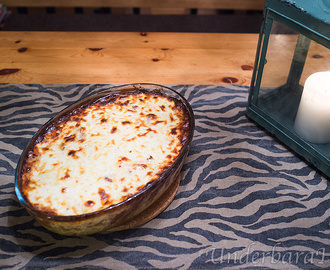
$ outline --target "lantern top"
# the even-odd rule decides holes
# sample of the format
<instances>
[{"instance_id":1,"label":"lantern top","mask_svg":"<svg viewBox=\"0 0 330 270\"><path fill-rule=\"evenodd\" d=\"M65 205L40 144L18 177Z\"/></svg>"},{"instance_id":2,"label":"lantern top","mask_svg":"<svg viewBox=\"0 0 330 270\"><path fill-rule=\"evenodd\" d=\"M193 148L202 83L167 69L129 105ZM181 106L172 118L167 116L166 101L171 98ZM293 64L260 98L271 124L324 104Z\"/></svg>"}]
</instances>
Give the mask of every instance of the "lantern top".
<instances>
[{"instance_id":1,"label":"lantern top","mask_svg":"<svg viewBox=\"0 0 330 270\"><path fill-rule=\"evenodd\" d=\"M323 36L324 37L329 40L330 38L330 0L267 0L265 2L265 8L270 9L275 12L287 18L309 30Z\"/></svg>"}]
</instances>

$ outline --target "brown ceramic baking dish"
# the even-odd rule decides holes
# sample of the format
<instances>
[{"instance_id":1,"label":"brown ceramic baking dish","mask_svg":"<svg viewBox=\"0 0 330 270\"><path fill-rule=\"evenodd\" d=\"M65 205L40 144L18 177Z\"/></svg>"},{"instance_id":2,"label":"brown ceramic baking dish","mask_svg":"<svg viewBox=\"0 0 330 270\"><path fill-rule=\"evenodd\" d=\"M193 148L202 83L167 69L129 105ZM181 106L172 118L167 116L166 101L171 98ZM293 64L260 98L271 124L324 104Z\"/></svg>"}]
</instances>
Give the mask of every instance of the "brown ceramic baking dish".
<instances>
[{"instance_id":1,"label":"brown ceramic baking dish","mask_svg":"<svg viewBox=\"0 0 330 270\"><path fill-rule=\"evenodd\" d=\"M128 85L116 86L78 101L60 112L46 123L33 137L22 154L16 169L15 186L16 194L20 202L26 209L30 215L40 222L40 224L51 231L65 235L84 235L102 232L108 232L116 230L135 219L144 211L149 208L160 198L166 193L169 188L179 176L185 159L188 153L193 136L194 126L194 116L190 105L184 97L175 91L167 87L153 84L132 84ZM186 140L173 164L155 181L149 183L140 191L122 202L115 204L101 210L89 213L76 215L57 215L38 210L30 205L22 195L22 176L24 164L37 140L54 122L85 104L88 104L110 95L118 95L135 91L140 90L147 91L157 92L170 97L181 103L184 107L188 116L188 124L189 126Z\"/></svg>"}]
</instances>

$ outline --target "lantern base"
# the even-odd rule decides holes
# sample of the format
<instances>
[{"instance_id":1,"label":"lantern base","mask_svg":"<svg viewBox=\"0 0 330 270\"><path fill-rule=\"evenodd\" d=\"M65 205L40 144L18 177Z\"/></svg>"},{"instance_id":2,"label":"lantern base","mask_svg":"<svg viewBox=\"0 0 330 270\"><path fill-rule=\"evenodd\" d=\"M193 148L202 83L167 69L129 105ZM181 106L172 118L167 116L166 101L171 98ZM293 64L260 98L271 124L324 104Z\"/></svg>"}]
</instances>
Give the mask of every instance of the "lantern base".
<instances>
[{"instance_id":1,"label":"lantern base","mask_svg":"<svg viewBox=\"0 0 330 270\"><path fill-rule=\"evenodd\" d=\"M254 121L267 130L294 151L329 177L330 177L330 143L324 144L315 144L305 141L296 134L294 128L293 128L297 110L299 106L302 90L302 86L292 88L287 85L276 88L261 88L257 104L250 104L247 108L247 116Z\"/></svg>"}]
</instances>

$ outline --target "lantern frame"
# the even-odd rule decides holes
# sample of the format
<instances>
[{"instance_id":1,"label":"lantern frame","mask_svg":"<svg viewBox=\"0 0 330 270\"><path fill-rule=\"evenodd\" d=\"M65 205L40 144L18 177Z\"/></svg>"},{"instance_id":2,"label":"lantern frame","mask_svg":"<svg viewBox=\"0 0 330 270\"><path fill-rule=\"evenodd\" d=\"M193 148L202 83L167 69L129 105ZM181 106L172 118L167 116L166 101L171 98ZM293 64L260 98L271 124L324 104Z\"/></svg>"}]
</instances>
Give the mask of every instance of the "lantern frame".
<instances>
[{"instance_id":1,"label":"lantern frame","mask_svg":"<svg viewBox=\"0 0 330 270\"><path fill-rule=\"evenodd\" d=\"M303 88L299 83L300 78L302 74L311 41L315 42L330 50L330 10L327 5L326 0L313 1L307 0L266 0L263 15L263 21L260 32L254 68L251 83L246 113L249 118L264 128L299 155L330 178L330 144L318 145L308 142L297 135L293 128L293 123L299 104ZM274 22L278 22L299 34L287 80L285 84L271 90L265 97L260 94L260 90L263 73L267 60L267 51L271 34L271 30ZM282 108L270 109L266 106L260 105L263 104L262 99L272 103L281 105L290 102L290 111L286 111Z\"/></svg>"}]
</instances>

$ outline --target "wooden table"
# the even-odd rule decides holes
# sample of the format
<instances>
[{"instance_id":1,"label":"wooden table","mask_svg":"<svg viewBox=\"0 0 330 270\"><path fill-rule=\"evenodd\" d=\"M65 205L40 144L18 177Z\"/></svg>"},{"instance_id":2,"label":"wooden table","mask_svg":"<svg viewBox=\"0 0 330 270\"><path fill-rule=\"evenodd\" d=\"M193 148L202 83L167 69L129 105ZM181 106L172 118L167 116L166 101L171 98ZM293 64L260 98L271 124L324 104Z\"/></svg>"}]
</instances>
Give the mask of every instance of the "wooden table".
<instances>
[{"instance_id":1,"label":"wooden table","mask_svg":"<svg viewBox=\"0 0 330 270\"><path fill-rule=\"evenodd\" d=\"M214 84L233 83L243 85L250 85L258 38L258 34L222 34L190 33L154 33L106 32L0 32L0 83L127 83L146 82L162 84Z\"/></svg>"},{"instance_id":2,"label":"wooden table","mask_svg":"<svg viewBox=\"0 0 330 270\"><path fill-rule=\"evenodd\" d=\"M0 203L1 208L0 223L0 265L13 269L66 269L70 268L127 269L246 269L256 268L269 269L330 269L329 247L330 199L328 179L320 174L246 117L246 103L248 99L248 87L216 85L230 82L243 85L250 83L258 36L251 34L109 33L0 32L0 84L0 93L0 186L1 190ZM39 85L43 83L127 83L132 82L150 82L164 84L215 84L211 86L192 85L175 86L177 90L186 97L192 106L195 117L194 138L182 172L182 178L177 195L166 211L141 227L124 231L77 237L60 236L49 232L34 221L18 202L15 193L15 169L21 153L34 133L53 115L83 97L107 88L101 85L87 85L80 87L69 85ZM275 44L275 62L274 71L280 71L280 56L285 55L287 46L293 44L290 36L278 36ZM309 60L314 63L327 63L328 51L315 53L313 44Z\"/></svg>"},{"instance_id":3,"label":"wooden table","mask_svg":"<svg viewBox=\"0 0 330 270\"><path fill-rule=\"evenodd\" d=\"M115 84L138 83L144 82L162 84L229 84L250 85L258 40L258 34L191 33L162 33L114 32L0 32L0 83L111 83ZM286 82L297 40L297 35L273 35L267 53L267 59L268 63L265 69L263 82L268 86L275 86ZM324 47L312 42L307 59L302 78L303 82L312 72L330 70L329 60L330 52Z\"/></svg>"}]
</instances>

